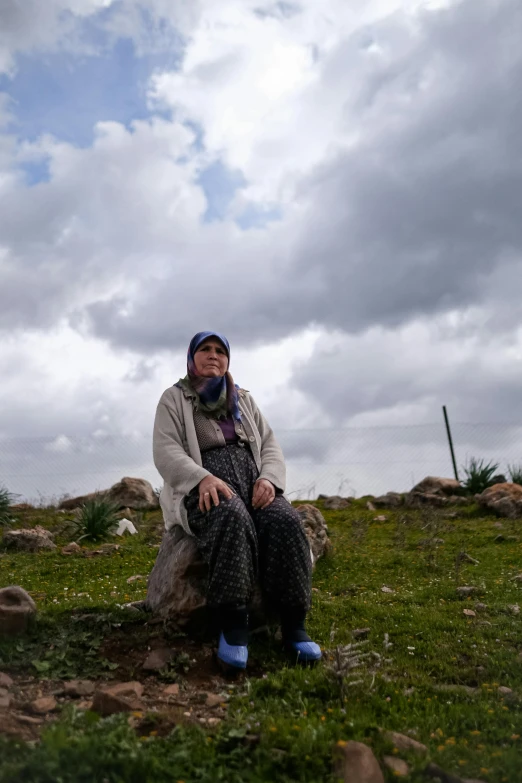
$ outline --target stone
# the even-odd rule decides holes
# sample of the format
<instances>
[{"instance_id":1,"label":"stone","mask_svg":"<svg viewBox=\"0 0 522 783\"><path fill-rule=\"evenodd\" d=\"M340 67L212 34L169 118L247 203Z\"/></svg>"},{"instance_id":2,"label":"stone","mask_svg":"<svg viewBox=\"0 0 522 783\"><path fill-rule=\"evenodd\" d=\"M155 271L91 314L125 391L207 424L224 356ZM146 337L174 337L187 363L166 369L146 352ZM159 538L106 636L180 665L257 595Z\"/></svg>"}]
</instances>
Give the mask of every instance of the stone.
<instances>
[{"instance_id":1,"label":"stone","mask_svg":"<svg viewBox=\"0 0 522 783\"><path fill-rule=\"evenodd\" d=\"M457 593L462 596L468 596L476 592L477 592L477 588L474 586L461 586L456 588Z\"/></svg>"},{"instance_id":2,"label":"stone","mask_svg":"<svg viewBox=\"0 0 522 783\"><path fill-rule=\"evenodd\" d=\"M324 508L327 510L341 510L346 508L353 503L354 498L344 498L340 496L327 496L323 501Z\"/></svg>"},{"instance_id":3,"label":"stone","mask_svg":"<svg viewBox=\"0 0 522 783\"><path fill-rule=\"evenodd\" d=\"M118 508L125 508L147 510L154 510L159 508L159 499L152 486L148 481L138 478L124 477L121 481L111 487L110 489L99 492L73 498L66 499L60 503L59 508L65 510L72 510L79 507L89 500L102 496L109 500Z\"/></svg>"},{"instance_id":4,"label":"stone","mask_svg":"<svg viewBox=\"0 0 522 783\"><path fill-rule=\"evenodd\" d=\"M209 619L206 613L206 588L208 569L199 552L194 537L188 535L181 526L177 525L165 531L152 571L149 576L145 608L163 618L169 618L174 624L190 633L204 636L209 635ZM321 512L311 504L301 504L297 509L310 545L312 565L331 548L327 526ZM260 590L256 589L250 608L252 630L266 624L267 618L262 603Z\"/></svg>"},{"instance_id":5,"label":"stone","mask_svg":"<svg viewBox=\"0 0 522 783\"><path fill-rule=\"evenodd\" d=\"M345 783L384 783L384 777L377 760L372 750L366 745L362 743L354 741L349 741L345 743L337 743L335 750L334 764L336 777Z\"/></svg>"},{"instance_id":6,"label":"stone","mask_svg":"<svg viewBox=\"0 0 522 783\"><path fill-rule=\"evenodd\" d=\"M366 508L370 511L375 511L376 509L375 505L370 501L367 501L366 506Z\"/></svg>"},{"instance_id":7,"label":"stone","mask_svg":"<svg viewBox=\"0 0 522 783\"><path fill-rule=\"evenodd\" d=\"M63 546L61 550L61 554L66 555L70 555L77 554L82 552L81 548L76 542L72 542L67 545Z\"/></svg>"},{"instance_id":8,"label":"stone","mask_svg":"<svg viewBox=\"0 0 522 783\"><path fill-rule=\"evenodd\" d=\"M518 604L513 604L515 605L507 605L507 608L509 612L517 616L520 612L520 608Z\"/></svg>"},{"instance_id":9,"label":"stone","mask_svg":"<svg viewBox=\"0 0 522 783\"><path fill-rule=\"evenodd\" d=\"M352 630L352 636L355 638L362 638L366 637L369 633L371 629L368 627L366 628L361 628Z\"/></svg>"},{"instance_id":10,"label":"stone","mask_svg":"<svg viewBox=\"0 0 522 783\"><path fill-rule=\"evenodd\" d=\"M90 696L94 693L95 687L94 681L86 680L72 680L64 683L64 695L74 698L81 698Z\"/></svg>"},{"instance_id":11,"label":"stone","mask_svg":"<svg viewBox=\"0 0 522 783\"><path fill-rule=\"evenodd\" d=\"M405 496L404 501L406 507L411 508L420 508L426 505L438 507L447 506L449 502L449 498L441 493L440 494L434 493L423 493L412 491Z\"/></svg>"},{"instance_id":12,"label":"stone","mask_svg":"<svg viewBox=\"0 0 522 783\"><path fill-rule=\"evenodd\" d=\"M4 588L0 589L0 635L14 635L25 631L30 620L36 611L36 606L33 600L25 590L19 586L9 586Z\"/></svg>"},{"instance_id":13,"label":"stone","mask_svg":"<svg viewBox=\"0 0 522 783\"><path fill-rule=\"evenodd\" d=\"M380 516L374 517L373 521L380 522L384 522L387 520L387 516L383 515L378 515Z\"/></svg>"},{"instance_id":14,"label":"stone","mask_svg":"<svg viewBox=\"0 0 522 783\"><path fill-rule=\"evenodd\" d=\"M167 666L173 656L173 651L169 648L158 648L150 652L143 664L143 669L147 671L159 671Z\"/></svg>"},{"instance_id":15,"label":"stone","mask_svg":"<svg viewBox=\"0 0 522 783\"><path fill-rule=\"evenodd\" d=\"M180 691L179 685L178 683L174 683L169 685L164 689L164 695L169 696L178 696Z\"/></svg>"},{"instance_id":16,"label":"stone","mask_svg":"<svg viewBox=\"0 0 522 783\"><path fill-rule=\"evenodd\" d=\"M499 484L503 484L508 483L506 476L502 474L498 474L494 476L493 476L491 480L491 484L494 485Z\"/></svg>"},{"instance_id":17,"label":"stone","mask_svg":"<svg viewBox=\"0 0 522 783\"><path fill-rule=\"evenodd\" d=\"M404 500L403 496L399 493L395 492L389 492L384 495L377 497L373 498L373 503L374 507L379 508L397 508L403 505Z\"/></svg>"},{"instance_id":18,"label":"stone","mask_svg":"<svg viewBox=\"0 0 522 783\"><path fill-rule=\"evenodd\" d=\"M455 479L429 476L414 486L411 492L425 494L440 494L450 496L462 491L461 483Z\"/></svg>"},{"instance_id":19,"label":"stone","mask_svg":"<svg viewBox=\"0 0 522 783\"><path fill-rule=\"evenodd\" d=\"M468 617L476 617L476 614L474 610L468 609L464 609L463 612L464 615Z\"/></svg>"},{"instance_id":20,"label":"stone","mask_svg":"<svg viewBox=\"0 0 522 783\"><path fill-rule=\"evenodd\" d=\"M513 694L513 690L510 688L506 686L499 686L498 689L498 693L503 696L508 696Z\"/></svg>"},{"instance_id":21,"label":"stone","mask_svg":"<svg viewBox=\"0 0 522 783\"><path fill-rule=\"evenodd\" d=\"M8 709L10 705L11 701L11 696L7 690L8 689L0 688L0 709Z\"/></svg>"},{"instance_id":22,"label":"stone","mask_svg":"<svg viewBox=\"0 0 522 783\"><path fill-rule=\"evenodd\" d=\"M513 576L511 581L514 581L518 583L522 583L522 574L519 574L514 577Z\"/></svg>"},{"instance_id":23,"label":"stone","mask_svg":"<svg viewBox=\"0 0 522 783\"><path fill-rule=\"evenodd\" d=\"M0 687L2 688L9 689L14 683L13 679L11 677L6 674L2 672L0 672Z\"/></svg>"},{"instance_id":24,"label":"stone","mask_svg":"<svg viewBox=\"0 0 522 783\"><path fill-rule=\"evenodd\" d=\"M208 693L205 702L205 706L212 709L220 706L224 701L224 697L214 693Z\"/></svg>"},{"instance_id":25,"label":"stone","mask_svg":"<svg viewBox=\"0 0 522 783\"><path fill-rule=\"evenodd\" d=\"M381 592L386 593L390 593L388 594L394 593L394 590L391 588L385 585L381 587Z\"/></svg>"},{"instance_id":26,"label":"stone","mask_svg":"<svg viewBox=\"0 0 522 783\"><path fill-rule=\"evenodd\" d=\"M58 706L56 700L52 695L48 697L42 697L36 699L30 703L29 708L31 712L37 715L44 715L55 710Z\"/></svg>"},{"instance_id":27,"label":"stone","mask_svg":"<svg viewBox=\"0 0 522 783\"><path fill-rule=\"evenodd\" d=\"M406 752L411 751L420 754L427 753L428 749L425 745L406 735L393 731L384 731L383 734L384 738L393 744L399 751Z\"/></svg>"},{"instance_id":28,"label":"stone","mask_svg":"<svg viewBox=\"0 0 522 783\"><path fill-rule=\"evenodd\" d=\"M92 706L93 711L98 712L103 717L122 712L128 712L138 710L142 707L140 702L143 692L143 686L138 682L128 682L114 685L109 687L101 688L95 691Z\"/></svg>"},{"instance_id":29,"label":"stone","mask_svg":"<svg viewBox=\"0 0 522 783\"><path fill-rule=\"evenodd\" d=\"M47 549L52 550L56 549L56 545L53 541L49 531L40 526L34 528L13 530L6 530L3 536L2 543L8 548L29 552L34 552Z\"/></svg>"},{"instance_id":30,"label":"stone","mask_svg":"<svg viewBox=\"0 0 522 783\"><path fill-rule=\"evenodd\" d=\"M207 725L211 727L212 727L216 726L222 722L220 718L214 717L210 717L208 718L207 719Z\"/></svg>"},{"instance_id":31,"label":"stone","mask_svg":"<svg viewBox=\"0 0 522 783\"><path fill-rule=\"evenodd\" d=\"M491 486L482 493L475 496L476 501L480 507L493 512L499 516L514 519L522 517L522 486L511 483L502 483Z\"/></svg>"},{"instance_id":32,"label":"stone","mask_svg":"<svg viewBox=\"0 0 522 783\"><path fill-rule=\"evenodd\" d=\"M141 575L135 575L130 577L126 580L128 584L130 584L136 581L145 579L147 577L145 577Z\"/></svg>"},{"instance_id":33,"label":"stone","mask_svg":"<svg viewBox=\"0 0 522 783\"><path fill-rule=\"evenodd\" d=\"M409 775L409 767L407 763L403 760L399 758L392 756L383 756L383 762L388 769L395 775L399 777Z\"/></svg>"},{"instance_id":34,"label":"stone","mask_svg":"<svg viewBox=\"0 0 522 783\"><path fill-rule=\"evenodd\" d=\"M487 609L487 605L486 604L481 602L477 602L476 604L475 602L475 610L478 611L484 611Z\"/></svg>"}]
</instances>

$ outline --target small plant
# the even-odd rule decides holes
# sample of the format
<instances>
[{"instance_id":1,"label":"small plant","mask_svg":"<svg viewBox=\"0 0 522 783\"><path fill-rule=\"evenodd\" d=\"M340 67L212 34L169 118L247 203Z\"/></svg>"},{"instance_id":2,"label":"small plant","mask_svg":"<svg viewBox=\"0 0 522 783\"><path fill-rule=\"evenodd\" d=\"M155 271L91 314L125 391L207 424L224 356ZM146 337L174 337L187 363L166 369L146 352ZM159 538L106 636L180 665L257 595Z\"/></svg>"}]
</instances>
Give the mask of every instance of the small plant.
<instances>
[{"instance_id":1,"label":"small plant","mask_svg":"<svg viewBox=\"0 0 522 783\"><path fill-rule=\"evenodd\" d=\"M0 487L0 526L7 525L11 522L10 507L13 497L9 491L4 487Z\"/></svg>"},{"instance_id":2,"label":"small plant","mask_svg":"<svg viewBox=\"0 0 522 783\"><path fill-rule=\"evenodd\" d=\"M522 485L522 465L518 465L512 464L514 465L508 465L508 472L512 483Z\"/></svg>"},{"instance_id":3,"label":"small plant","mask_svg":"<svg viewBox=\"0 0 522 783\"><path fill-rule=\"evenodd\" d=\"M117 508L113 503L102 496L97 496L84 503L80 509L75 525L75 532L81 534L77 541L84 539L94 541L101 540L114 533L119 524L119 520L117 516Z\"/></svg>"},{"instance_id":4,"label":"small plant","mask_svg":"<svg viewBox=\"0 0 522 783\"><path fill-rule=\"evenodd\" d=\"M464 488L469 494L474 495L482 492L493 484L492 480L499 468L499 464L491 462L485 463L483 459L478 459L471 457L468 464L462 468L466 475L466 479L463 483Z\"/></svg>"}]
</instances>

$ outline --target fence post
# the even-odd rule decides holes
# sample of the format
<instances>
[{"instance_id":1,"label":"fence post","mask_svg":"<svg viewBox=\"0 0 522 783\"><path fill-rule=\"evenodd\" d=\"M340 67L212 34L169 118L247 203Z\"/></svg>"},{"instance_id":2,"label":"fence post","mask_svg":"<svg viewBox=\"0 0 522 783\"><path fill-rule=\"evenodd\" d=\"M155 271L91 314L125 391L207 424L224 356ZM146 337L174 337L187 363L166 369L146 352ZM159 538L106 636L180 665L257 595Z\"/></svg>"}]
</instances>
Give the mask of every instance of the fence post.
<instances>
[{"instance_id":1,"label":"fence post","mask_svg":"<svg viewBox=\"0 0 522 783\"><path fill-rule=\"evenodd\" d=\"M453 443L452 438L448 416L445 404L442 408L446 427L450 450L453 466L455 478L458 481L460 481L457 468L454 451Z\"/></svg>"}]
</instances>

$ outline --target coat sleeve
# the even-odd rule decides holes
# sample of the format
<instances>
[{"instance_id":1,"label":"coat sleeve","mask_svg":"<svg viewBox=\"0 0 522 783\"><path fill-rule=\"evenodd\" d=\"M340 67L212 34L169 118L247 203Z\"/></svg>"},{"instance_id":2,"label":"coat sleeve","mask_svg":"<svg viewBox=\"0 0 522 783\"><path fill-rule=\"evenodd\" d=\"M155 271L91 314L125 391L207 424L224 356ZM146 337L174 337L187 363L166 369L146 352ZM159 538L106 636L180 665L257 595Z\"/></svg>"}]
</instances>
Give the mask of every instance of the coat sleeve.
<instances>
[{"instance_id":1,"label":"coat sleeve","mask_svg":"<svg viewBox=\"0 0 522 783\"><path fill-rule=\"evenodd\" d=\"M251 395L248 395L254 420L260 436L261 442L260 454L261 458L261 469L259 477L269 480L278 490L284 492L286 487L286 467L282 450L278 443L270 426L258 407Z\"/></svg>"},{"instance_id":2,"label":"coat sleeve","mask_svg":"<svg viewBox=\"0 0 522 783\"><path fill-rule=\"evenodd\" d=\"M172 487L176 492L186 495L210 473L195 462L187 453L183 445L184 441L184 430L180 415L172 401L164 394L158 404L155 418L153 434L153 457L156 468L166 483Z\"/></svg>"}]
</instances>

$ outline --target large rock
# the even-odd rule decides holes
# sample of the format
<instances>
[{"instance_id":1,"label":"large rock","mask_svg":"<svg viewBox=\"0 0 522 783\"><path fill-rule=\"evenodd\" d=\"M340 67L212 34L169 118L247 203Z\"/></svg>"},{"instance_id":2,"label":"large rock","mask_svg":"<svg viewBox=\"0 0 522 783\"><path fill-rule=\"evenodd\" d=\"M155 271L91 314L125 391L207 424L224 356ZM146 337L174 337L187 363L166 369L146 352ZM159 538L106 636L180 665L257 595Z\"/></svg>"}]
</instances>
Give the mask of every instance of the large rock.
<instances>
[{"instance_id":1,"label":"large rock","mask_svg":"<svg viewBox=\"0 0 522 783\"><path fill-rule=\"evenodd\" d=\"M511 483L502 483L490 487L480 494L475 496L477 503L483 508L493 512L500 516L513 519L522 517L522 486Z\"/></svg>"},{"instance_id":2,"label":"large rock","mask_svg":"<svg viewBox=\"0 0 522 783\"><path fill-rule=\"evenodd\" d=\"M145 607L159 616L169 619L179 626L196 635L207 635L212 632L212 619L207 617L205 597L208 571L205 563L199 553L195 539L187 534L180 526L175 526L163 534L162 542L153 568L149 577ZM296 508L300 515L304 529L310 544L311 554L313 564L332 547L327 534L327 527L320 511L312 505L304 504ZM259 588L254 595L250 609L252 627L263 625L267 620L262 605Z\"/></svg>"},{"instance_id":3,"label":"large rock","mask_svg":"<svg viewBox=\"0 0 522 783\"><path fill-rule=\"evenodd\" d=\"M399 507L403 504L404 500L403 496L399 493L395 492L389 492L384 495L377 497L373 498L372 503L377 508L395 508Z\"/></svg>"},{"instance_id":4,"label":"large rock","mask_svg":"<svg viewBox=\"0 0 522 783\"><path fill-rule=\"evenodd\" d=\"M8 530L4 532L2 542L6 547L29 552L33 552L46 549L51 550L57 549L52 539L50 532L38 525L34 528L14 530Z\"/></svg>"},{"instance_id":5,"label":"large rock","mask_svg":"<svg viewBox=\"0 0 522 783\"><path fill-rule=\"evenodd\" d=\"M149 482L143 479L137 478L124 477L121 481L111 487L110 489L62 501L59 508L65 510L73 510L83 505L86 501L91 500L96 497L103 497L109 500L119 508L125 508L147 510L153 510L159 508L159 499L152 486Z\"/></svg>"},{"instance_id":6,"label":"large rock","mask_svg":"<svg viewBox=\"0 0 522 783\"><path fill-rule=\"evenodd\" d=\"M325 509L330 510L341 510L346 508L350 506L353 502L354 498L348 497L349 498L344 498L340 496L328 496L323 499L323 504Z\"/></svg>"},{"instance_id":7,"label":"large rock","mask_svg":"<svg viewBox=\"0 0 522 783\"><path fill-rule=\"evenodd\" d=\"M36 606L33 600L25 590L19 586L10 586L0 589L0 635L14 635L22 632L26 629L30 619L36 613Z\"/></svg>"},{"instance_id":8,"label":"large rock","mask_svg":"<svg viewBox=\"0 0 522 783\"><path fill-rule=\"evenodd\" d=\"M428 476L412 488L411 492L423 494L452 495L458 494L462 489L460 482L455 479Z\"/></svg>"}]
</instances>

